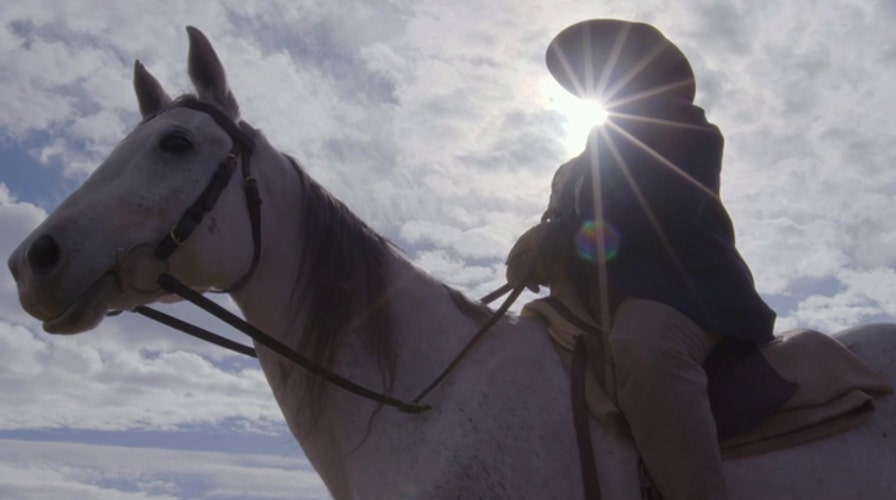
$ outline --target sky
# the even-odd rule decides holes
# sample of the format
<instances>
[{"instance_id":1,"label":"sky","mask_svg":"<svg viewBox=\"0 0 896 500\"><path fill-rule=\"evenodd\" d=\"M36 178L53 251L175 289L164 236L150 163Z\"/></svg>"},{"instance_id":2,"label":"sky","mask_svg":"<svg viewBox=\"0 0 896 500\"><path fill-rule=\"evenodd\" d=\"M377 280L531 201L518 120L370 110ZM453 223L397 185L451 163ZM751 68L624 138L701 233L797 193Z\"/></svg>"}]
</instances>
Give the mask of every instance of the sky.
<instances>
[{"instance_id":1,"label":"sky","mask_svg":"<svg viewBox=\"0 0 896 500\"><path fill-rule=\"evenodd\" d=\"M187 2L0 1L0 257L4 262L18 243L91 172L140 119L131 83L134 59L140 59L173 95L192 90L186 73L187 25L196 25L210 38L224 65L244 117L378 231L401 247L417 266L470 295L479 297L502 282L504 258L515 240L544 210L554 169L583 147L589 126L576 112L582 105L551 80L542 60L549 40L563 28L586 18L609 17L653 23L689 57L697 77L697 102L727 137L721 194L735 224L739 249L751 267L760 293L778 313L777 331L806 326L830 333L860 323L896 320L896 73L896 3L892 0L829 0L782 2L777 0L499 1L322 0ZM127 314L108 319L93 331L72 337L51 337L19 307L12 277L0 268L0 498L125 498L129 499L328 498L326 490L288 432L258 365ZM215 325L187 306L167 309L204 325Z\"/></svg>"}]
</instances>

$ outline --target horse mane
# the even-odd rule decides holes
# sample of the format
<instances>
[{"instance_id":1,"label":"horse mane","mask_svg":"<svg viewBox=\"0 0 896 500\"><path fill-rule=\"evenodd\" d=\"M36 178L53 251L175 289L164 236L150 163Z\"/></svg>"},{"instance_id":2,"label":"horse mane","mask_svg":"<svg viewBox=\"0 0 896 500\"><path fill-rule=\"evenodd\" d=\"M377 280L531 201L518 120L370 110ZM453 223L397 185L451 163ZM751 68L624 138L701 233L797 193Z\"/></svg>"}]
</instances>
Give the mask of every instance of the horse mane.
<instances>
[{"instance_id":1,"label":"horse mane","mask_svg":"<svg viewBox=\"0 0 896 500\"><path fill-rule=\"evenodd\" d=\"M300 314L304 320L299 328L297 350L324 367L331 367L341 339L353 333L365 336L362 340L381 366L383 391L388 394L394 382L396 359L387 292L387 258L390 244L309 176L295 158L284 155L296 170L302 188L299 224L303 235L297 274L293 279L291 321L296 324ZM301 401L315 415L322 409L328 383L320 377L308 376L303 386ZM171 109L183 106L184 101L198 98L188 93L176 98L155 113L143 119L142 124ZM296 365L290 365L284 376L289 377Z\"/></svg>"},{"instance_id":2,"label":"horse mane","mask_svg":"<svg viewBox=\"0 0 896 500\"><path fill-rule=\"evenodd\" d=\"M309 176L294 158L285 155L298 173L302 187L300 217L302 243L299 267L291 297L293 321L301 314L304 320L300 327L298 350L326 367L331 366L341 339L350 334L365 335L362 340L380 363L384 393L391 390L395 375L396 356L393 342L392 323L388 308L387 271L389 243ZM328 383L319 377L307 377L303 390L303 403L315 413L322 409Z\"/></svg>"}]
</instances>

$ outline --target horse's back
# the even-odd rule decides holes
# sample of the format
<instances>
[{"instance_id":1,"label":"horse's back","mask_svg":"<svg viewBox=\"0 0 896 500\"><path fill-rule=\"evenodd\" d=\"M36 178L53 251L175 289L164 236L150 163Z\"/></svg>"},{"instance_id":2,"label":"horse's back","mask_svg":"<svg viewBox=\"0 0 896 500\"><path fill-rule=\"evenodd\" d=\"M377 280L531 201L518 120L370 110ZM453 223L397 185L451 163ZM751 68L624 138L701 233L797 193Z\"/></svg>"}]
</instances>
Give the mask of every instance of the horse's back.
<instances>
[{"instance_id":1,"label":"horse's back","mask_svg":"<svg viewBox=\"0 0 896 500\"><path fill-rule=\"evenodd\" d=\"M854 327L837 333L832 336L887 378L892 383L896 382L896 324L886 323L879 323Z\"/></svg>"},{"instance_id":2,"label":"horse's back","mask_svg":"<svg viewBox=\"0 0 896 500\"><path fill-rule=\"evenodd\" d=\"M786 499L809 498L829 499L840 498L863 499L896 498L896 405L893 394L875 398L876 410L870 421L857 428L829 438L810 442L791 448L753 457L726 461L726 473L731 499L774 498ZM896 324L871 324L853 328L831 335L892 383L896 382Z\"/></svg>"}]
</instances>

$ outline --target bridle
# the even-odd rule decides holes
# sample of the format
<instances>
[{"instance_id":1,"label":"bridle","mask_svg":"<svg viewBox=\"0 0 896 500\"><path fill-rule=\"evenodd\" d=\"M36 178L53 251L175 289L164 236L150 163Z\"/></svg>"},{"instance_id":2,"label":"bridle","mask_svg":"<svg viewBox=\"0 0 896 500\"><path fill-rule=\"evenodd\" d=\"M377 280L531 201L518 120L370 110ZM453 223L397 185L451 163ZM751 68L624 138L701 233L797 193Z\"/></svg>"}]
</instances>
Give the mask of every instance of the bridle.
<instances>
[{"instance_id":1,"label":"bridle","mask_svg":"<svg viewBox=\"0 0 896 500\"><path fill-rule=\"evenodd\" d=\"M192 303L316 376L359 396L410 414L422 413L431 409L430 405L420 403L432 391L456 368L471 349L499 321L522 292L534 273L534 265L528 265L520 284L514 287L508 283L480 299L487 304L510 292L506 298L442 372L410 402L401 400L354 383L313 361L192 289L167 272L167 260L184 242L201 222L205 214L211 211L232 176L237 163L241 164L243 189L250 221L253 244L253 256L249 268L237 281L217 293L230 293L241 289L251 279L259 264L261 245L260 197L256 181L251 172L251 158L255 148L255 140L216 106L188 97L179 103L184 107L208 114L230 136L232 143L231 151L219 164L206 187L178 221L153 249L152 243L139 244L128 251L119 251L118 263L113 270L122 288L129 287L127 271L132 259L151 250L159 271L155 286ZM572 389L575 428L586 498L600 500L601 494L590 438L584 388L584 376L587 353L580 337L575 348ZM147 306L138 306L132 311L190 335L243 355L257 357L254 349L216 334Z\"/></svg>"},{"instance_id":2,"label":"bridle","mask_svg":"<svg viewBox=\"0 0 896 500\"><path fill-rule=\"evenodd\" d=\"M482 299L485 304L511 292L502 304L480 328L462 350L434 381L409 402L374 391L351 381L318 364L184 284L167 272L167 260L186 240L216 203L233 174L237 164L241 164L242 182L251 228L253 243L253 256L249 268L237 281L218 293L232 293L242 288L250 280L258 266L261 247L261 201L256 181L251 172L251 158L255 148L255 142L251 135L215 106L193 98L186 98L177 103L182 107L206 113L229 135L232 142L231 150L218 166L204 190L157 245L146 243L119 252L118 263L113 270L122 288L130 287L140 291L151 291L132 284L127 271L135 266L133 261L151 251L160 273L153 285L192 303L313 374L359 396L407 413L420 413L431 409L431 405L421 404L422 400L442 382L472 348L503 316L525 287L504 285ZM138 306L132 311L193 336L244 355L257 357L254 349L146 306Z\"/></svg>"},{"instance_id":3,"label":"bridle","mask_svg":"<svg viewBox=\"0 0 896 500\"><path fill-rule=\"evenodd\" d=\"M219 293L230 293L243 287L255 272L260 259L261 237L260 199L256 180L251 173L251 158L255 148L255 140L217 107L195 99L185 99L182 103L183 107L206 113L229 135L232 143L231 150L228 155L218 166L207 186L195 201L157 246L154 253L157 258L164 261L187 239L201 222L205 213L212 209L229 181L238 162L242 165L242 185L250 221L253 246L253 257L248 270L235 282Z\"/></svg>"}]
</instances>

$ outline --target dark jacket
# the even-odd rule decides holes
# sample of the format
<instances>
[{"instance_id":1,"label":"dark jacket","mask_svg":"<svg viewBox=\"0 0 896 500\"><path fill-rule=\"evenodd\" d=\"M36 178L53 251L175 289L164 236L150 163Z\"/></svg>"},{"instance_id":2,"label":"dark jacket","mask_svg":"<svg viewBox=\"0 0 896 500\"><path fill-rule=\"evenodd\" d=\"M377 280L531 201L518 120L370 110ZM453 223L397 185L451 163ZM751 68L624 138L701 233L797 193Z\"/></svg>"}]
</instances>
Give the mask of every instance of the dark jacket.
<instances>
[{"instance_id":1,"label":"dark jacket","mask_svg":"<svg viewBox=\"0 0 896 500\"><path fill-rule=\"evenodd\" d=\"M554 186L557 203L551 215L554 219L571 217L580 221L601 219L616 231L618 238L606 262L608 293L612 308L628 296L656 300L676 308L707 330L750 342L763 343L772 339L775 314L756 292L749 268L736 250L732 223L719 197L720 173L724 140L718 128L707 121L703 110L684 99L663 98L639 102L617 110L610 122L594 130L583 153L566 164L565 182ZM597 264L580 260L574 267L587 275L590 283L597 283Z\"/></svg>"}]
</instances>

